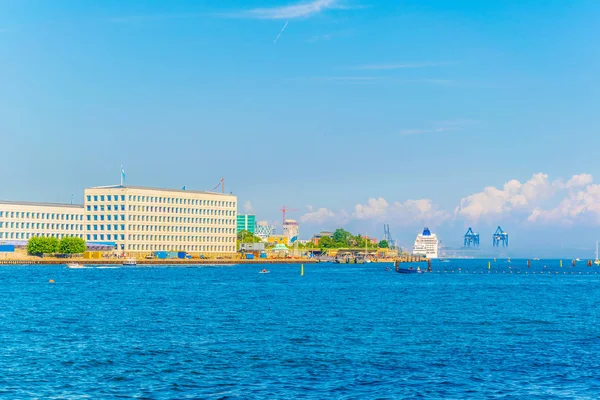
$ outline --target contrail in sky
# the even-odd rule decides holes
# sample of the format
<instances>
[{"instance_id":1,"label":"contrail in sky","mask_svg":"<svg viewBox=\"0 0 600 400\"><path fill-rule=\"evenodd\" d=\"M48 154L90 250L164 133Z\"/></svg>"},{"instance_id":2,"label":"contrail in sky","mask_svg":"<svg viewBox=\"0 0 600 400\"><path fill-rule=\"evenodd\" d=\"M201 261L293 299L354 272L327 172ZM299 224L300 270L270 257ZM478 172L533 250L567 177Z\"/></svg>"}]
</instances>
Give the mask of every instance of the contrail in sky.
<instances>
[{"instance_id":1,"label":"contrail in sky","mask_svg":"<svg viewBox=\"0 0 600 400\"><path fill-rule=\"evenodd\" d=\"M275 45L285 30L288 24L288 21L286 21L283 27L279 33L274 41L274 43Z\"/></svg>"}]
</instances>

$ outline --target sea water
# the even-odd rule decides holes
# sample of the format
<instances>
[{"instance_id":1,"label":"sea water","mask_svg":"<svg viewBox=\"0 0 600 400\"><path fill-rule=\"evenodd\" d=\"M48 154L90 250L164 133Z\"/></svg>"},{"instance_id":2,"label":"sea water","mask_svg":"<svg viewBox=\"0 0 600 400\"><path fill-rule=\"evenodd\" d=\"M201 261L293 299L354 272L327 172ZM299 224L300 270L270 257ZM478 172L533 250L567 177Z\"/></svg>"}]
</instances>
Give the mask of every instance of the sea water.
<instances>
[{"instance_id":1,"label":"sea water","mask_svg":"<svg viewBox=\"0 0 600 400\"><path fill-rule=\"evenodd\" d=\"M558 260L534 261L529 269L525 260L454 260L433 263L433 274L396 274L390 264L373 263L360 265L307 264L301 277L299 265L269 265L270 274L258 274L263 265L244 265L229 267L148 267L105 269L69 269L58 266L0 267L0 398L315 398L371 399L380 398L593 398L600 396L600 266L588 267L580 263L573 269L566 260L561 269Z\"/></svg>"}]
</instances>

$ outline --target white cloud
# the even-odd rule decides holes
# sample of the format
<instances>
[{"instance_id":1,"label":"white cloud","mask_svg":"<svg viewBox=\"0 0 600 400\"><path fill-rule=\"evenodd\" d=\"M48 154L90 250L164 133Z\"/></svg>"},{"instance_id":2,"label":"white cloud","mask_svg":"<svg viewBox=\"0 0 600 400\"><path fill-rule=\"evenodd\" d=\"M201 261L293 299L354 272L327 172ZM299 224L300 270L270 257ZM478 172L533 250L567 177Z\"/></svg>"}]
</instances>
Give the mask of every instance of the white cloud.
<instances>
[{"instance_id":1,"label":"white cloud","mask_svg":"<svg viewBox=\"0 0 600 400\"><path fill-rule=\"evenodd\" d=\"M309 212L300 218L300 222L318 225L343 225L354 222L390 223L399 226L409 227L418 226L436 226L448 221L481 222L497 222L508 218L514 221L534 223L549 223L557 225L584 223L600 224L600 184L593 184L593 176L585 173L574 175L565 182L561 179L551 181L548 175L543 173L535 173L525 183L515 179L508 181L499 188L491 186L461 199L453 214L438 207L431 199L422 199L391 202L382 197L370 197L365 204L355 204L352 212L348 213L343 210L336 212L326 208L309 208ZM554 207L544 208L549 204L556 204Z\"/></svg>"},{"instance_id":2,"label":"white cloud","mask_svg":"<svg viewBox=\"0 0 600 400\"><path fill-rule=\"evenodd\" d=\"M338 0L313 0L313 1L284 6L265 8L258 8L245 11L243 15L259 19L287 19L302 18L317 14L329 9L340 9L347 8L340 5Z\"/></svg>"},{"instance_id":3,"label":"white cloud","mask_svg":"<svg viewBox=\"0 0 600 400\"><path fill-rule=\"evenodd\" d=\"M198 13L194 12L184 13L167 13L151 15L140 15L118 16L109 18L107 22L116 23L130 23L163 20L188 19L215 16L229 18L247 18L277 20L284 20L302 18L306 18L318 14L327 10L332 10L336 9L341 10L351 8L340 4L340 0L312 0L284 6L257 8L228 13Z\"/></svg>"},{"instance_id":4,"label":"white cloud","mask_svg":"<svg viewBox=\"0 0 600 400\"><path fill-rule=\"evenodd\" d=\"M431 127L423 129L407 129L400 131L400 135L404 136L411 135L417 135L431 133L454 132L462 131L473 125L479 121L467 119L453 119L455 120L441 121L436 123Z\"/></svg>"},{"instance_id":5,"label":"white cloud","mask_svg":"<svg viewBox=\"0 0 600 400\"><path fill-rule=\"evenodd\" d=\"M593 178L591 174L581 173L583 174L575 175L567 182L566 186L569 188L574 188L587 186L593 182Z\"/></svg>"},{"instance_id":6,"label":"white cloud","mask_svg":"<svg viewBox=\"0 0 600 400\"><path fill-rule=\"evenodd\" d=\"M526 221L533 223L537 222L554 223L564 225L571 225L575 223L600 223L600 185L596 184L589 184L581 190L577 191L570 191L566 197L555 207L547 210L540 207L534 208ZM584 182L592 182L591 176L583 177L580 175L572 177L569 182L580 185Z\"/></svg>"},{"instance_id":7,"label":"white cloud","mask_svg":"<svg viewBox=\"0 0 600 400\"><path fill-rule=\"evenodd\" d=\"M430 223L438 224L450 218L451 214L445 211L438 209L429 199L411 200L390 203L382 197L377 198L369 198L366 204L355 204L354 211L350 214L343 209L336 213L326 208L321 208L315 209L309 205L309 212L300 218L300 222L318 225L329 225L333 224L344 225L354 221L375 222L388 222L403 226L421 225L425 223Z\"/></svg>"},{"instance_id":8,"label":"white cloud","mask_svg":"<svg viewBox=\"0 0 600 400\"><path fill-rule=\"evenodd\" d=\"M336 214L330 210L326 208L321 208L315 209L311 206L308 206L309 212L300 217L300 222L304 223L315 224L323 224L331 221L336 218Z\"/></svg>"},{"instance_id":9,"label":"white cloud","mask_svg":"<svg viewBox=\"0 0 600 400\"><path fill-rule=\"evenodd\" d=\"M502 215L507 214L515 210L533 208L540 201L550 197L558 186L549 182L547 174L539 173L533 175L531 179L524 183L522 183L517 180L511 180L505 183L502 189L489 186L482 191L465 197L460 200L460 204L455 210L455 215L473 221L488 217L497 218Z\"/></svg>"},{"instance_id":10,"label":"white cloud","mask_svg":"<svg viewBox=\"0 0 600 400\"><path fill-rule=\"evenodd\" d=\"M381 197L377 198L370 198L366 205L360 204L355 205L355 210L352 216L357 219L378 219L383 216L385 216L389 208L389 204L384 198Z\"/></svg>"},{"instance_id":11,"label":"white cloud","mask_svg":"<svg viewBox=\"0 0 600 400\"><path fill-rule=\"evenodd\" d=\"M247 200L244 204L244 210L247 214L251 214L254 213L254 208L251 202L252 201Z\"/></svg>"}]
</instances>

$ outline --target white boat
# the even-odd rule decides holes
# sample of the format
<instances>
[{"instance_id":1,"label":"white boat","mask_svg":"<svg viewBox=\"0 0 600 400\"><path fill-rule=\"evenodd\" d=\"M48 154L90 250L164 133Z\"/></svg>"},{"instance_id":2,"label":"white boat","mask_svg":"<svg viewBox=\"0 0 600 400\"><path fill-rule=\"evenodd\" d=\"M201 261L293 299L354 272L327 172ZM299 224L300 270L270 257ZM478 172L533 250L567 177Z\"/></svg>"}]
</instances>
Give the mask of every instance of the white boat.
<instances>
[{"instance_id":1,"label":"white boat","mask_svg":"<svg viewBox=\"0 0 600 400\"><path fill-rule=\"evenodd\" d=\"M122 262L123 266L136 266L137 264L137 263L136 259L130 258L129 258Z\"/></svg>"},{"instance_id":2,"label":"white boat","mask_svg":"<svg viewBox=\"0 0 600 400\"><path fill-rule=\"evenodd\" d=\"M67 262L67 267L71 269L80 269L85 268L84 266L78 263L74 262L69 262L68 264Z\"/></svg>"},{"instance_id":3,"label":"white boat","mask_svg":"<svg viewBox=\"0 0 600 400\"><path fill-rule=\"evenodd\" d=\"M419 255L427 257L429 259L438 259L438 246L439 242L436 235L431 233L430 228L425 227L422 233L418 234L414 244L413 251L413 255Z\"/></svg>"}]
</instances>

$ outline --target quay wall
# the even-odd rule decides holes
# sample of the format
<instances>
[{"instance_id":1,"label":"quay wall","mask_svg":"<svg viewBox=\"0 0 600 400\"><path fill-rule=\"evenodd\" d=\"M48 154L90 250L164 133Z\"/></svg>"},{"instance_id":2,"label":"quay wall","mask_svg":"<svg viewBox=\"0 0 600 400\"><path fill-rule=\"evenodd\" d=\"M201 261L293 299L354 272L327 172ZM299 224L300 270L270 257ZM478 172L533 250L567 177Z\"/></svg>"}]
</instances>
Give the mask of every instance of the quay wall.
<instances>
[{"instance_id":1,"label":"quay wall","mask_svg":"<svg viewBox=\"0 0 600 400\"><path fill-rule=\"evenodd\" d=\"M317 260L285 259L216 259L192 259L188 260L174 259L153 259L149 260L136 260L138 266L144 265L148 266L157 265L222 265L245 264L310 264L317 263ZM65 265L69 262L76 262L81 264L94 265L123 265L123 259L108 259L104 260L100 259L40 259L36 260L30 259L25 259L21 260L15 259L10 259L6 260L0 260L0 265Z\"/></svg>"},{"instance_id":2,"label":"quay wall","mask_svg":"<svg viewBox=\"0 0 600 400\"><path fill-rule=\"evenodd\" d=\"M302 259L298 258L294 259L244 259L237 258L233 259L136 259L137 265L225 265L248 264L268 264L272 265L281 264L307 264L324 263L329 261L314 259ZM12 259L0 259L0 265L65 265L69 262L74 262L91 265L122 265L124 259L93 259L73 258L69 259L59 258L26 258L20 259L16 258ZM409 256L403 257L384 259L379 259L373 262L382 263L404 263L427 262L426 258Z\"/></svg>"}]
</instances>

